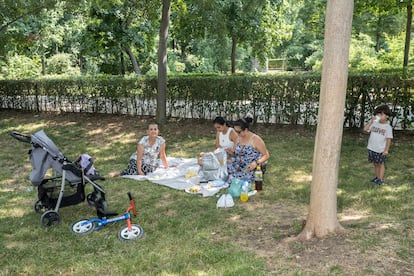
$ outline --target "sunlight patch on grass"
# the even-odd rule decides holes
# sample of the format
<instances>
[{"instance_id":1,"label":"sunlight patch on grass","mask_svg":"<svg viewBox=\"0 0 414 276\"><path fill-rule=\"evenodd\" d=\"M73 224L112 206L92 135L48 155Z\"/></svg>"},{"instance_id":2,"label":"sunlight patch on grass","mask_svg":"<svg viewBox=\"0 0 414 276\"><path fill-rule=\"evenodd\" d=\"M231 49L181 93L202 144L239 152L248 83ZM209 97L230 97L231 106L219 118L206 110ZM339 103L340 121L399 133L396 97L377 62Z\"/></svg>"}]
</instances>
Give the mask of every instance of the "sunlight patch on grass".
<instances>
[{"instance_id":1,"label":"sunlight patch on grass","mask_svg":"<svg viewBox=\"0 0 414 276\"><path fill-rule=\"evenodd\" d=\"M370 228L372 228L378 230L383 230L395 228L397 226L399 226L399 224L395 225L397 224L389 223L382 223L384 224L378 223L372 223L367 226Z\"/></svg>"},{"instance_id":2,"label":"sunlight patch on grass","mask_svg":"<svg viewBox=\"0 0 414 276\"><path fill-rule=\"evenodd\" d=\"M20 131L24 132L22 131L26 132L23 134L28 134L28 135L32 134L37 131L43 129L47 127L47 124L45 122L41 122L35 123L31 122L30 124L27 124L23 126L19 126L24 128L25 129Z\"/></svg>"},{"instance_id":3,"label":"sunlight patch on grass","mask_svg":"<svg viewBox=\"0 0 414 276\"><path fill-rule=\"evenodd\" d=\"M296 171L292 174L286 179L288 180L295 183L310 182L312 181L312 175L300 170L298 171Z\"/></svg>"},{"instance_id":4,"label":"sunlight patch on grass","mask_svg":"<svg viewBox=\"0 0 414 276\"><path fill-rule=\"evenodd\" d=\"M6 249L10 249L17 248L22 249L27 248L28 244L20 241L10 241L6 243L5 246Z\"/></svg>"},{"instance_id":5,"label":"sunlight patch on grass","mask_svg":"<svg viewBox=\"0 0 414 276\"><path fill-rule=\"evenodd\" d=\"M137 138L136 134L132 133L127 133L129 134L123 133L121 133L117 135L111 135L110 139L111 139L110 143L115 143L125 144L136 143L138 138ZM100 135L100 134L95 133L91 133L91 135ZM99 139L100 136L98 136Z\"/></svg>"},{"instance_id":6,"label":"sunlight patch on grass","mask_svg":"<svg viewBox=\"0 0 414 276\"><path fill-rule=\"evenodd\" d=\"M29 210L25 207L23 208L0 209L0 218L15 218L22 217L27 214ZM31 209L30 212L32 211Z\"/></svg>"},{"instance_id":7,"label":"sunlight patch on grass","mask_svg":"<svg viewBox=\"0 0 414 276\"><path fill-rule=\"evenodd\" d=\"M241 215L233 215L235 216L231 216L230 219L232 221L240 221L241 219Z\"/></svg>"},{"instance_id":8,"label":"sunlight patch on grass","mask_svg":"<svg viewBox=\"0 0 414 276\"><path fill-rule=\"evenodd\" d=\"M340 222L347 223L354 223L368 218L369 216L367 213L360 210L348 209L350 210L346 210L340 217Z\"/></svg>"}]
</instances>

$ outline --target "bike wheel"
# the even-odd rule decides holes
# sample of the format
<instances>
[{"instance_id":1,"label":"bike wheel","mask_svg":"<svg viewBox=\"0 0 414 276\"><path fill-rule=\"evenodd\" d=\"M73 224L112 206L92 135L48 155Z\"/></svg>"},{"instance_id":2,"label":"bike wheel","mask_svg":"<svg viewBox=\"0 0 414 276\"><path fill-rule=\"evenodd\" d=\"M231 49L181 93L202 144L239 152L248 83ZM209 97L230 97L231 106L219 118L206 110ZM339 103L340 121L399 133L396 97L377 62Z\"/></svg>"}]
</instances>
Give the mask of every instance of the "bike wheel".
<instances>
[{"instance_id":1,"label":"bike wheel","mask_svg":"<svg viewBox=\"0 0 414 276\"><path fill-rule=\"evenodd\" d=\"M86 219L82 219L84 220L80 220L72 224L71 229L72 233L76 234L77 235L85 235L90 233L93 232L96 226L95 223L93 223Z\"/></svg>"},{"instance_id":2,"label":"bike wheel","mask_svg":"<svg viewBox=\"0 0 414 276\"><path fill-rule=\"evenodd\" d=\"M138 239L142 238L144 231L142 227L138 225L134 224L131 225L131 231L130 229L129 231L127 226L119 230L118 234L118 238L122 241L129 241L134 239Z\"/></svg>"},{"instance_id":3,"label":"bike wheel","mask_svg":"<svg viewBox=\"0 0 414 276\"><path fill-rule=\"evenodd\" d=\"M55 224L59 224L61 220L59 215L56 211L50 210L42 214L40 221L42 226L45 227L50 227L54 225Z\"/></svg>"}]
</instances>

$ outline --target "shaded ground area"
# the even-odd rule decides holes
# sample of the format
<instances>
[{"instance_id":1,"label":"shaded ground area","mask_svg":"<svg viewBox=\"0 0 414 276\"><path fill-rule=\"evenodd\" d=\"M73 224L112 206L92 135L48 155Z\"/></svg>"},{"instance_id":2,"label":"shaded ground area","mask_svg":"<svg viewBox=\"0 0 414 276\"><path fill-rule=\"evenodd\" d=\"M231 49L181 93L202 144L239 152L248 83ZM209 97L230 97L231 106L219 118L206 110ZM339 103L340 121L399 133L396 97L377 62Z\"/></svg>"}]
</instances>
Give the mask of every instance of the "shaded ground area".
<instances>
[{"instance_id":1,"label":"shaded ground area","mask_svg":"<svg viewBox=\"0 0 414 276\"><path fill-rule=\"evenodd\" d=\"M399 246L398 242L393 240L393 235L397 232L414 238L414 222L411 228L396 222L391 225L376 223L368 223L363 213L353 210L345 210L338 215L342 225L346 228L344 233L327 237L323 239L304 242L295 241L294 237L301 231L307 212L306 206L293 206L283 202L264 200L258 196L253 198L243 207L254 211L254 216L235 215L229 218L246 235L240 236L224 237L218 232L211 235L212 240L226 240L232 243L237 243L240 247L253 252L264 259L268 268L275 275L291 275L297 272L302 275L414 275L414 263L402 260L397 254ZM93 129L98 125L102 129L114 135L124 135L125 133L142 134L149 122L154 122L153 118L140 118L123 115L118 116L99 114L65 114L58 116L54 114L41 113L35 116L42 119L49 120L51 125L57 125L64 123L83 121ZM166 127L160 129L164 137L173 137L177 135L214 135L214 130L210 121L178 120L170 122ZM316 129L290 126L269 126L261 125L254 128L263 135L281 131L288 135L297 135L313 137ZM400 141L413 141L413 132L395 132ZM357 139L366 139L366 135L357 130L346 130L344 135L351 135ZM13 112L7 112L7 116L13 116ZM367 247L362 243L371 243ZM363 237L360 244L358 237Z\"/></svg>"},{"instance_id":2,"label":"shaded ground area","mask_svg":"<svg viewBox=\"0 0 414 276\"><path fill-rule=\"evenodd\" d=\"M346 228L344 233L304 242L295 240L295 236L300 233L307 211L294 206L290 206L282 203L264 204L256 202L253 198L245 208L255 208L257 216L253 217L234 218L243 233L248 233L247 237L237 238L237 243L242 247L255 252L266 260L268 269L276 275L291 274L300 271L306 275L414 275L414 264L401 259L397 254L399 246L398 242L393 240L392 233L396 231L402 234L414 236L414 227L405 227L397 223L389 224L381 224L367 223L359 212L348 211L339 215L341 224ZM368 246L364 246L367 238L376 240ZM364 240L360 244L356 241L359 236L363 236Z\"/></svg>"}]
</instances>

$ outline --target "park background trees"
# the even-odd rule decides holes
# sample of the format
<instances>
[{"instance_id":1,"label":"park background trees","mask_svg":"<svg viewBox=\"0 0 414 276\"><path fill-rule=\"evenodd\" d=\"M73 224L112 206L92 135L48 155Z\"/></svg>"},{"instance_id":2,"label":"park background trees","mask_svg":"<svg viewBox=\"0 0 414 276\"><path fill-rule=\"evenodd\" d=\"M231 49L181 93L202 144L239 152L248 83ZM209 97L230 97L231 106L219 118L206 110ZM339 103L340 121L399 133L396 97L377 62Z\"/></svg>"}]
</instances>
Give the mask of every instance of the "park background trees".
<instances>
[{"instance_id":1,"label":"park background trees","mask_svg":"<svg viewBox=\"0 0 414 276\"><path fill-rule=\"evenodd\" d=\"M63 73L53 68L47 69L53 56L60 55L59 60L67 64L64 71L71 74L154 75L157 71L157 58L162 1L122 1L116 0L100 1L92 0L63 2L54 0L32 1L1 1L0 38L0 61L2 78L19 78ZM270 59L270 67L277 67L289 70L321 71L325 12L326 0L266 0L254 1L238 0L214 1L194 0L171 1L171 15L168 45L168 73L208 73L247 72L264 67ZM408 67L413 55L407 49L410 39L407 34L410 0L397 1L388 0L384 1L358 1L355 5L350 54L350 71L401 68L405 59ZM253 65L257 61L262 65L258 67Z\"/></svg>"}]
</instances>

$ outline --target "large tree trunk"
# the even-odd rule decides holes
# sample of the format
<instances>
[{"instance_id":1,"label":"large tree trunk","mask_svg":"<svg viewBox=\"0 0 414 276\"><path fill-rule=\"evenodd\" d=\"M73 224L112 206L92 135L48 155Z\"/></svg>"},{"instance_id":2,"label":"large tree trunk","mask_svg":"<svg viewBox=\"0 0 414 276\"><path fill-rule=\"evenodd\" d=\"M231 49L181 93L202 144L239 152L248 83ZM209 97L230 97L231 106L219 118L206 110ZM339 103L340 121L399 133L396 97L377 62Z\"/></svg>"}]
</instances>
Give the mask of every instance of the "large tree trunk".
<instances>
[{"instance_id":1,"label":"large tree trunk","mask_svg":"<svg viewBox=\"0 0 414 276\"><path fill-rule=\"evenodd\" d=\"M337 197L336 193L338 180L339 163L343 128L344 112L348 73L349 51L354 0L327 0L327 14L325 24L325 35L323 65L320 94L318 119L313 162L313 173L309 212L305 227L299 235L298 239L309 239L313 237L323 237L330 233L342 230L337 218Z\"/></svg>"},{"instance_id":2,"label":"large tree trunk","mask_svg":"<svg viewBox=\"0 0 414 276\"><path fill-rule=\"evenodd\" d=\"M128 55L130 59L133 66L134 71L136 75L140 75L140 71L137 60L136 59L130 47L124 47L126 52Z\"/></svg>"},{"instance_id":3,"label":"large tree trunk","mask_svg":"<svg viewBox=\"0 0 414 276\"><path fill-rule=\"evenodd\" d=\"M167 84L167 42L169 25L170 15L170 0L163 0L162 5L162 15L159 34L158 62L158 81L157 86L158 90L157 97L157 105L156 120L158 124L163 125L166 123L166 106Z\"/></svg>"},{"instance_id":4,"label":"large tree trunk","mask_svg":"<svg viewBox=\"0 0 414 276\"><path fill-rule=\"evenodd\" d=\"M231 56L231 73L234 74L236 69L236 51L237 43L237 39L236 37L232 37L232 41Z\"/></svg>"},{"instance_id":5,"label":"large tree trunk","mask_svg":"<svg viewBox=\"0 0 414 276\"><path fill-rule=\"evenodd\" d=\"M407 71L409 58L410 44L411 39L412 21L412 5L411 3L407 5L407 13L406 32L405 42L404 57L403 66L404 78L407 74Z\"/></svg>"}]
</instances>

